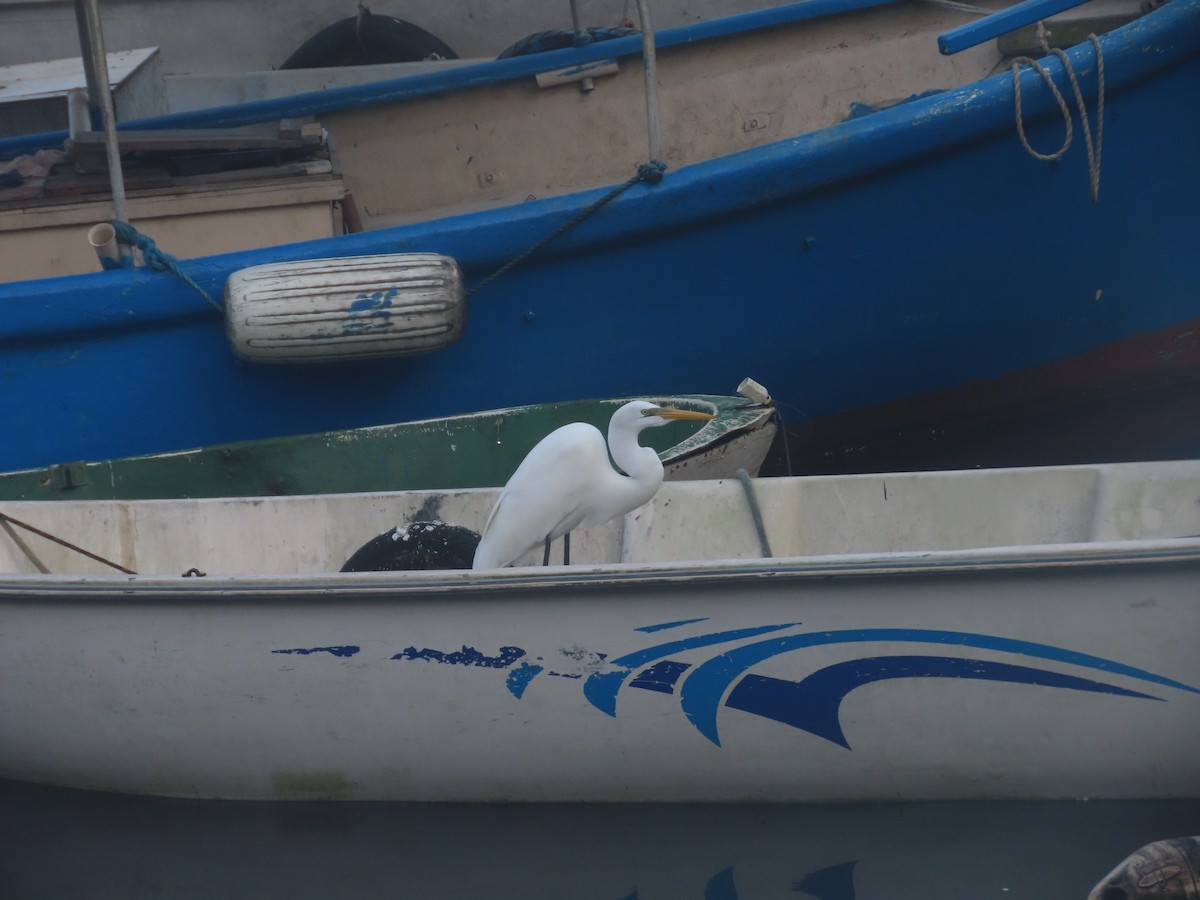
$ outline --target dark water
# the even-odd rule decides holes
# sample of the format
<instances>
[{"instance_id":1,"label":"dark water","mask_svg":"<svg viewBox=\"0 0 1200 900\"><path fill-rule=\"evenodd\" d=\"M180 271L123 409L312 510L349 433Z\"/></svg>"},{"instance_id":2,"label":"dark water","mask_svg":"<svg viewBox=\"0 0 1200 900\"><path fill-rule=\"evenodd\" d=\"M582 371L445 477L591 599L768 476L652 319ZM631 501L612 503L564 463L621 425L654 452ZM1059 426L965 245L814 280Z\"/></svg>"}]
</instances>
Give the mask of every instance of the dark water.
<instances>
[{"instance_id":1,"label":"dark water","mask_svg":"<svg viewBox=\"0 0 1200 900\"><path fill-rule=\"evenodd\" d=\"M138 798L48 788L0 781L0 896L7 900L134 898L574 898L602 900L806 898L821 900L984 900L988 898L1084 899L1095 882L1133 850L1155 839L1200 833L1200 801L954 802L836 805L544 806L418 804L244 803Z\"/></svg>"}]
</instances>

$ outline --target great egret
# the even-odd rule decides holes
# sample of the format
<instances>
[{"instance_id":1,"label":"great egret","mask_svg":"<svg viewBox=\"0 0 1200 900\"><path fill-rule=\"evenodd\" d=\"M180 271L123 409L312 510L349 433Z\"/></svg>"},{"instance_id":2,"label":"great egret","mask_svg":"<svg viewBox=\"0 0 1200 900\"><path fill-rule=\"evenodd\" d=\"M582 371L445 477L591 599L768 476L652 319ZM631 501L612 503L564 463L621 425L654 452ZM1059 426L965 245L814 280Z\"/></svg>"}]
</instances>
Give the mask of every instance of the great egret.
<instances>
[{"instance_id":1,"label":"great egret","mask_svg":"<svg viewBox=\"0 0 1200 900\"><path fill-rule=\"evenodd\" d=\"M580 527L593 527L640 507L652 498L663 481L663 467L655 451L638 443L638 436L644 429L666 425L670 420L711 420L714 415L699 411L661 407L645 401L633 401L618 408L609 422L607 447L599 430L590 424L578 422L562 426L543 438L527 455L504 488L487 521L473 563L474 570L508 566L532 550ZM609 454L625 474L614 471L609 461Z\"/></svg>"}]
</instances>

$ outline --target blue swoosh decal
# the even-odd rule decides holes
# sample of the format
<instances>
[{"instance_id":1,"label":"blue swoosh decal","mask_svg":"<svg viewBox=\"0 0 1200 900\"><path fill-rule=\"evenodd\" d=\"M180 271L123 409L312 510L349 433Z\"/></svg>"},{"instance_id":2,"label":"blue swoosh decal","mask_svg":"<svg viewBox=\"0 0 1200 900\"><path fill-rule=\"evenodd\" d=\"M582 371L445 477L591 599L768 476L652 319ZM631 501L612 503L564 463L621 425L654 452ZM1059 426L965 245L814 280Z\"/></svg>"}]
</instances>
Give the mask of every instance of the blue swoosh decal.
<instances>
[{"instance_id":1,"label":"blue swoosh decal","mask_svg":"<svg viewBox=\"0 0 1200 900\"><path fill-rule=\"evenodd\" d=\"M807 875L793 886L794 891L806 893L818 900L855 900L856 896L853 879L856 860L818 870Z\"/></svg>"},{"instance_id":2,"label":"blue swoosh decal","mask_svg":"<svg viewBox=\"0 0 1200 900\"><path fill-rule=\"evenodd\" d=\"M270 651L275 654L310 655L318 653L328 653L337 657L350 657L360 652L360 647L356 645L343 645L339 646L333 646L306 648L278 649Z\"/></svg>"},{"instance_id":3,"label":"blue swoosh decal","mask_svg":"<svg viewBox=\"0 0 1200 900\"><path fill-rule=\"evenodd\" d=\"M584 695L592 705L611 716L616 716L616 696L626 679L632 675L634 669L639 669L666 656L698 648L755 636L792 627L798 623L787 623L726 631L692 637L653 646L613 660L610 664L621 668L612 671L596 672L589 676L583 687Z\"/></svg>"},{"instance_id":4,"label":"blue swoosh decal","mask_svg":"<svg viewBox=\"0 0 1200 900\"><path fill-rule=\"evenodd\" d=\"M635 679L630 682L630 687L635 687L670 694L674 692L674 686L685 671L692 666L688 663L670 660L661 660L641 671Z\"/></svg>"},{"instance_id":5,"label":"blue swoosh decal","mask_svg":"<svg viewBox=\"0 0 1200 900\"><path fill-rule=\"evenodd\" d=\"M1198 689L1147 671L1100 657L1032 642L961 632L913 629L851 629L780 636L730 649L698 666L684 682L680 691L681 705L688 718L699 731L715 744L720 745L716 723L718 707L729 686L753 666L779 654L808 647L830 644L886 641L934 644L990 649L1081 666L1198 693Z\"/></svg>"},{"instance_id":6,"label":"blue swoosh decal","mask_svg":"<svg viewBox=\"0 0 1200 900\"><path fill-rule=\"evenodd\" d=\"M526 652L520 648L509 646L500 647L498 655L490 656L463 644L461 650L448 653L430 648L417 648L411 646L392 656L392 660L421 660L453 665L474 666L496 668L507 668L524 656Z\"/></svg>"},{"instance_id":7,"label":"blue swoosh decal","mask_svg":"<svg viewBox=\"0 0 1200 900\"><path fill-rule=\"evenodd\" d=\"M637 627L632 630L648 633L665 630L705 621L707 617L696 618Z\"/></svg>"},{"instance_id":8,"label":"blue swoosh decal","mask_svg":"<svg viewBox=\"0 0 1200 900\"><path fill-rule=\"evenodd\" d=\"M931 656L894 656L858 659L828 666L797 682L750 674L737 683L726 700L726 706L775 720L803 730L850 749L840 724L840 705L849 692L862 685L893 678L930 677L988 680L1070 689L1145 699L1162 700L1157 697L1075 676L1035 668L985 660Z\"/></svg>"},{"instance_id":9,"label":"blue swoosh decal","mask_svg":"<svg viewBox=\"0 0 1200 900\"><path fill-rule=\"evenodd\" d=\"M521 699L530 681L545 669L541 666L523 661L520 665L511 670L506 677L506 687L517 700Z\"/></svg>"}]
</instances>

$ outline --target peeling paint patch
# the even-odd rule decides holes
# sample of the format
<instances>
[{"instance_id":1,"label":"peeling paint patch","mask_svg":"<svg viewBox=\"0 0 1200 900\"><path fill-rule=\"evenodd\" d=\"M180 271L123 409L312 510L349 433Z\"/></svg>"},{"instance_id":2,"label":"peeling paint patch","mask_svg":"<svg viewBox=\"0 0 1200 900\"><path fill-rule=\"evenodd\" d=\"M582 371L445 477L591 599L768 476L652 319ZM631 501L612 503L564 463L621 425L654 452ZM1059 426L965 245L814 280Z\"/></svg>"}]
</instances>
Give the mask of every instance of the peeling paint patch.
<instances>
[{"instance_id":1,"label":"peeling paint patch","mask_svg":"<svg viewBox=\"0 0 1200 900\"><path fill-rule=\"evenodd\" d=\"M576 645L560 648L553 654L547 654L552 657L549 661L554 667L548 674L571 678L589 676L597 672L604 671L608 654L598 652Z\"/></svg>"},{"instance_id":2,"label":"peeling paint patch","mask_svg":"<svg viewBox=\"0 0 1200 900\"><path fill-rule=\"evenodd\" d=\"M668 660L663 660L644 670L630 682L630 686L658 692L670 694L674 692L675 685L683 674L691 665L690 663Z\"/></svg>"},{"instance_id":3,"label":"peeling paint patch","mask_svg":"<svg viewBox=\"0 0 1200 900\"><path fill-rule=\"evenodd\" d=\"M360 652L361 648L356 645L344 645L340 646L336 646L305 648L282 649L272 650L271 653L280 654L309 655L319 653L329 653L334 656L339 657L350 657Z\"/></svg>"},{"instance_id":4,"label":"peeling paint patch","mask_svg":"<svg viewBox=\"0 0 1200 900\"><path fill-rule=\"evenodd\" d=\"M409 647L390 658L397 660L426 660L445 664L499 668L506 668L527 654L523 649L509 646L501 647L497 656L487 656L474 648L463 645L461 650L448 653L434 649Z\"/></svg>"},{"instance_id":5,"label":"peeling paint patch","mask_svg":"<svg viewBox=\"0 0 1200 900\"><path fill-rule=\"evenodd\" d=\"M537 674L543 671L543 666L522 662L520 666L510 671L506 678L506 687L517 699L521 698L527 686Z\"/></svg>"},{"instance_id":6,"label":"peeling paint patch","mask_svg":"<svg viewBox=\"0 0 1200 900\"><path fill-rule=\"evenodd\" d=\"M379 290L369 293L360 293L352 303L350 308L352 312L360 312L375 311L391 307L399 292L398 288L393 286L386 291Z\"/></svg>"}]
</instances>

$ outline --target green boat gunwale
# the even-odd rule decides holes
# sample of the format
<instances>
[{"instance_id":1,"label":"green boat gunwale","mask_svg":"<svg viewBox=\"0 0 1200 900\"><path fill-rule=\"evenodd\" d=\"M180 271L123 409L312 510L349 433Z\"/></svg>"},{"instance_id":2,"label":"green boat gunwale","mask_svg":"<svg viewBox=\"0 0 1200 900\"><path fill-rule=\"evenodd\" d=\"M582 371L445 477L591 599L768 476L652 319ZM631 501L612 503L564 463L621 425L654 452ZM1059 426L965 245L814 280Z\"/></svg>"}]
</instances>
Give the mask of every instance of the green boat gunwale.
<instances>
[{"instance_id":1,"label":"green boat gunwale","mask_svg":"<svg viewBox=\"0 0 1200 900\"><path fill-rule=\"evenodd\" d=\"M613 410L631 398L570 401L493 409L452 416L245 441L99 461L78 461L0 474L0 501L79 499L118 500L236 496L278 496L304 494L502 486L534 443L555 427L574 421L588 421L604 430ZM738 396L698 395L648 396L654 402L711 412L718 417L710 422L673 422L644 436L644 443L654 448L666 466L680 464L718 447L759 426L775 414L772 406L758 405Z\"/></svg>"}]
</instances>

